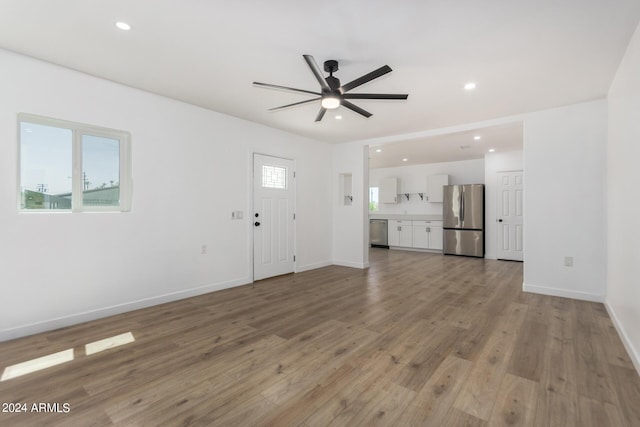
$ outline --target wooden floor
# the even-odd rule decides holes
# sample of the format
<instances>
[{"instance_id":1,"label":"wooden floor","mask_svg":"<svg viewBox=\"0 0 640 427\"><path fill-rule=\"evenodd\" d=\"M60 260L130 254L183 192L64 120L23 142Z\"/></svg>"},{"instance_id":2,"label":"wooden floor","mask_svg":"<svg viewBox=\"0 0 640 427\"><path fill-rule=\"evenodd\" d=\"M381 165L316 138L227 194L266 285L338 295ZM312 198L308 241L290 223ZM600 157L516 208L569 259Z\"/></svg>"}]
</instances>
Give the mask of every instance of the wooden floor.
<instances>
[{"instance_id":1,"label":"wooden floor","mask_svg":"<svg viewBox=\"0 0 640 427\"><path fill-rule=\"evenodd\" d=\"M373 249L368 271L334 266L286 276L0 344L0 368L73 347L74 361L0 383L0 403L41 403L69 403L69 413L0 413L0 425L125 426L195 425L210 426L321 426L333 425L464 426L504 425L545 426L640 426L640 381L602 304L522 293L522 264L509 262ZM131 331L137 341L87 356L83 344Z\"/></svg>"}]
</instances>

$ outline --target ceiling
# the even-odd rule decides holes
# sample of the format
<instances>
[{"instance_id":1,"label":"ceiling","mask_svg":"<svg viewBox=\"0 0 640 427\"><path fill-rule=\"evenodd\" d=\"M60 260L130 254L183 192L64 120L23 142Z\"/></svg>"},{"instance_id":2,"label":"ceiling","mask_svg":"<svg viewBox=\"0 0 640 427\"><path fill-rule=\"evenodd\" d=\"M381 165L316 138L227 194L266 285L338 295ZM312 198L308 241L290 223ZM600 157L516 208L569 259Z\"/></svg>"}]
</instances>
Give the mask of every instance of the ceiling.
<instances>
[{"instance_id":1,"label":"ceiling","mask_svg":"<svg viewBox=\"0 0 640 427\"><path fill-rule=\"evenodd\" d=\"M546 0L536 1L484 0L397 0L393 2L376 0L326 0L318 4L293 0L247 1L197 0L64 0L1 0L0 5L0 47L202 107L322 141L341 142L406 134L529 112L604 97L640 17L640 0ZM307 99L307 95L255 87L251 83L257 81L317 91L318 84L301 55L312 54L320 65L329 58L341 62L336 76L346 83L387 63L394 71L353 90L353 92L409 93L407 101L358 100L354 103L374 114L368 120L342 107L315 124L314 120L320 106L314 103L270 113L266 109ZM113 24L123 20L133 27L131 31L120 31ZM465 91L462 86L471 80L478 84L474 91Z\"/></svg>"},{"instance_id":2,"label":"ceiling","mask_svg":"<svg viewBox=\"0 0 640 427\"><path fill-rule=\"evenodd\" d=\"M473 130L423 138L406 140L380 145L372 143L369 147L369 168L372 169L422 164L481 159L490 151L500 153L523 149L523 126L522 122L488 127Z\"/></svg>"}]
</instances>

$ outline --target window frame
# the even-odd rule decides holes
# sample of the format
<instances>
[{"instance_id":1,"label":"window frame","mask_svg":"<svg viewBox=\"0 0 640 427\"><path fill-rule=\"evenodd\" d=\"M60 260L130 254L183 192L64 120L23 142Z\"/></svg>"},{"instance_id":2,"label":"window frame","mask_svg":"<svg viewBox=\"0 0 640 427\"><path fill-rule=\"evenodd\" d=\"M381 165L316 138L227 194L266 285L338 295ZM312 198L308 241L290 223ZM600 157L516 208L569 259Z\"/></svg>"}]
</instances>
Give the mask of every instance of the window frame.
<instances>
[{"instance_id":1,"label":"window frame","mask_svg":"<svg viewBox=\"0 0 640 427\"><path fill-rule=\"evenodd\" d=\"M17 120L17 141L18 145L17 158L17 208L20 213L56 213L60 212L67 213L90 212L127 212L131 211L132 189L131 164L131 136L130 132L42 116L26 113L18 113ZM71 130L72 134L72 186L71 209L30 209L22 208L22 137L21 126L23 122ZM84 135L95 136L119 140L119 196L120 202L118 206L83 206L83 183L82 176L83 172L82 141Z\"/></svg>"}]
</instances>

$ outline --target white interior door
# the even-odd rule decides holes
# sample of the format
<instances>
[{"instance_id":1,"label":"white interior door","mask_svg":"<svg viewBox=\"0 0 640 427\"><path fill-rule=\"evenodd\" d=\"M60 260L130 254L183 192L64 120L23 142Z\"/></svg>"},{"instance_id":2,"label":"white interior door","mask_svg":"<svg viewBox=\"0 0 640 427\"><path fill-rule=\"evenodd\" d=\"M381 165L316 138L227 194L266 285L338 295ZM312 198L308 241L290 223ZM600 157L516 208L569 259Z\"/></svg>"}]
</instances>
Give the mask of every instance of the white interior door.
<instances>
[{"instance_id":1,"label":"white interior door","mask_svg":"<svg viewBox=\"0 0 640 427\"><path fill-rule=\"evenodd\" d=\"M523 171L513 171L511 172L498 172L498 185L497 230L498 236L497 255L497 259L523 261Z\"/></svg>"},{"instance_id":2,"label":"white interior door","mask_svg":"<svg viewBox=\"0 0 640 427\"><path fill-rule=\"evenodd\" d=\"M294 194L294 162L291 160L257 154L254 154L253 224L254 246L254 281L278 275L294 272Z\"/></svg>"}]
</instances>

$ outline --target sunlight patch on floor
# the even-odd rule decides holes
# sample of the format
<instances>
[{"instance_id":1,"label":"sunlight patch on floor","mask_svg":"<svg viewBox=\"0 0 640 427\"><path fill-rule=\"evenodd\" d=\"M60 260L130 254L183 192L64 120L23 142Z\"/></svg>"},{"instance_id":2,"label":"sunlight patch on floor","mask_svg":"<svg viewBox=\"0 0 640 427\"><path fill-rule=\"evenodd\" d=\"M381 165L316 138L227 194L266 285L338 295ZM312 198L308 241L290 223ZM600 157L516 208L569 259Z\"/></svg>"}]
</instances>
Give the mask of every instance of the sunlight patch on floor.
<instances>
[{"instance_id":1,"label":"sunlight patch on floor","mask_svg":"<svg viewBox=\"0 0 640 427\"><path fill-rule=\"evenodd\" d=\"M68 349L63 351L55 353L38 358L16 364L5 368L0 381L4 381L21 376L34 372L45 369L74 360L74 353L73 349Z\"/></svg>"},{"instance_id":2,"label":"sunlight patch on floor","mask_svg":"<svg viewBox=\"0 0 640 427\"><path fill-rule=\"evenodd\" d=\"M131 332L126 333L111 337L101 340L86 344L85 347L85 353L87 356L93 354L109 349L113 348L129 343L134 342L135 338Z\"/></svg>"}]
</instances>

